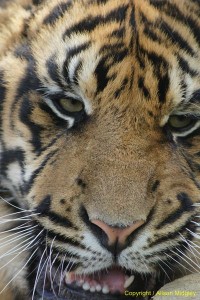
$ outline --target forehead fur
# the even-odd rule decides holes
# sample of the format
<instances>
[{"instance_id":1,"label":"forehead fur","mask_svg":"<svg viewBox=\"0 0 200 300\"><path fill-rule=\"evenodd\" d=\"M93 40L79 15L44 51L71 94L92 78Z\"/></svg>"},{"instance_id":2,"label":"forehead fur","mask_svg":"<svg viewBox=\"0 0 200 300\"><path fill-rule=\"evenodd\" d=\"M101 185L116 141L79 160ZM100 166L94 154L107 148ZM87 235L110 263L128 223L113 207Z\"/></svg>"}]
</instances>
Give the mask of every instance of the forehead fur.
<instances>
[{"instance_id":1,"label":"forehead fur","mask_svg":"<svg viewBox=\"0 0 200 300\"><path fill-rule=\"evenodd\" d=\"M198 64L199 50L197 42L191 32L190 28L182 23L181 28L178 20L166 13L171 2L160 4L156 1L122 0L105 1L105 5L100 1L47 1L35 14L30 26L31 39L33 39L32 48L37 64L37 70L41 77L42 86L51 93L58 92L63 89L72 91L90 106L92 112L97 108L98 100L103 103L104 111L107 105L112 106L115 99L114 109L125 111L127 106L136 114L145 113L149 124L152 114L157 123L163 125L169 114L174 112L184 101L188 101L193 92L199 85L199 76L191 79L192 74L184 71L180 61L190 59L190 66L197 75L200 69ZM187 21L188 16L188 0L180 1L176 0L172 3ZM171 22L171 28L165 27ZM62 82L62 87L58 85L58 81ZM174 29L174 33L168 32ZM63 73L67 73L67 79ZM178 40L179 35L183 36Z\"/></svg>"}]
</instances>

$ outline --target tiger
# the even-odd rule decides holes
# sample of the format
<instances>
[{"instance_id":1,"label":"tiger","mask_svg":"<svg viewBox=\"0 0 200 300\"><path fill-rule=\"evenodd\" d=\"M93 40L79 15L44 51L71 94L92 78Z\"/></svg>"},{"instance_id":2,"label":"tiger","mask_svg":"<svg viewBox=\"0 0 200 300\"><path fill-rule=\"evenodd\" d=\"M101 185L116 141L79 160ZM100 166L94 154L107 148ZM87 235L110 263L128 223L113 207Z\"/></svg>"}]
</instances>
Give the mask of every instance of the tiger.
<instances>
[{"instance_id":1,"label":"tiger","mask_svg":"<svg viewBox=\"0 0 200 300\"><path fill-rule=\"evenodd\" d=\"M200 299L199 223L200 211L200 46L200 0L5 0L0 0L0 251L0 300L27 300L52 299L65 300L166 299L168 294L170 300L179 298Z\"/></svg>"}]
</instances>

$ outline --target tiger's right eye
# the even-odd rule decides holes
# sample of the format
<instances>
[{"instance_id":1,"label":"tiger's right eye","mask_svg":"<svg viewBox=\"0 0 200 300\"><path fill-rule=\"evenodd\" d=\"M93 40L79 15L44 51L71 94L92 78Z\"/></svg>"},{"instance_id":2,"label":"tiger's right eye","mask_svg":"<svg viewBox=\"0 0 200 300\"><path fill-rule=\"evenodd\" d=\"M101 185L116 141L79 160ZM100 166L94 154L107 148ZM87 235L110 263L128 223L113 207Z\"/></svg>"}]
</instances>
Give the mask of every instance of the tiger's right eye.
<instances>
[{"instance_id":1,"label":"tiger's right eye","mask_svg":"<svg viewBox=\"0 0 200 300\"><path fill-rule=\"evenodd\" d=\"M58 101L58 104L61 108L67 112L72 113L78 113L84 110L84 106L82 102L78 100L74 99L69 99L71 98L67 99L63 98Z\"/></svg>"}]
</instances>

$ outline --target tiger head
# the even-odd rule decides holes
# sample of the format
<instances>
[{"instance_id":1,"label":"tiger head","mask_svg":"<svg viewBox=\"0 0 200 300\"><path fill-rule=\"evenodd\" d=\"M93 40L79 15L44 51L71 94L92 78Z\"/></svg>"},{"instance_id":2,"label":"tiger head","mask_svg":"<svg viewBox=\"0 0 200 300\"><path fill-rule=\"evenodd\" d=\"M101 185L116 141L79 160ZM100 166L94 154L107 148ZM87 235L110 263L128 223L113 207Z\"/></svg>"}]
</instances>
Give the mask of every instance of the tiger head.
<instances>
[{"instance_id":1,"label":"tiger head","mask_svg":"<svg viewBox=\"0 0 200 300\"><path fill-rule=\"evenodd\" d=\"M12 192L19 207L29 212L35 232L29 247L36 258L38 271L34 278L32 287L35 294L44 286L47 299L51 290L64 299L129 299L123 295L126 288L137 292L139 285L143 289L156 289L158 275L176 272L176 265L192 270L189 247L197 245L200 192L199 172L200 168L199 130L200 122L200 23L198 15L200 7L199 1L116 0L73 1L52 0L29 6L18 4L18 20L12 16L12 6L4 9L10 16L11 33L0 37L3 46L0 55L1 151L1 184Z\"/></svg>"}]
</instances>

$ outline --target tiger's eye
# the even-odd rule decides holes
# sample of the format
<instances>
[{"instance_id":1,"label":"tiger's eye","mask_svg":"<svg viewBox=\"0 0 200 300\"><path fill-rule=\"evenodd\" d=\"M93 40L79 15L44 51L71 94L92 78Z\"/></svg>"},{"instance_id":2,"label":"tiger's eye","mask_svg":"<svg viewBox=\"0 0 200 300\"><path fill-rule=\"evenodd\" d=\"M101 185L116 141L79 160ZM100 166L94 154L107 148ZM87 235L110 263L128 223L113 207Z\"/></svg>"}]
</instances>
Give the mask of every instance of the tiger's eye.
<instances>
[{"instance_id":1,"label":"tiger's eye","mask_svg":"<svg viewBox=\"0 0 200 300\"><path fill-rule=\"evenodd\" d=\"M181 115L173 115L169 118L168 122L169 126L173 129L183 129L193 124L194 120L187 116Z\"/></svg>"},{"instance_id":2,"label":"tiger's eye","mask_svg":"<svg viewBox=\"0 0 200 300\"><path fill-rule=\"evenodd\" d=\"M77 112L81 112L83 110L84 106L82 102L78 100L74 99L66 99L62 98L64 99L60 99L59 103L62 108L68 112L73 113Z\"/></svg>"}]
</instances>

